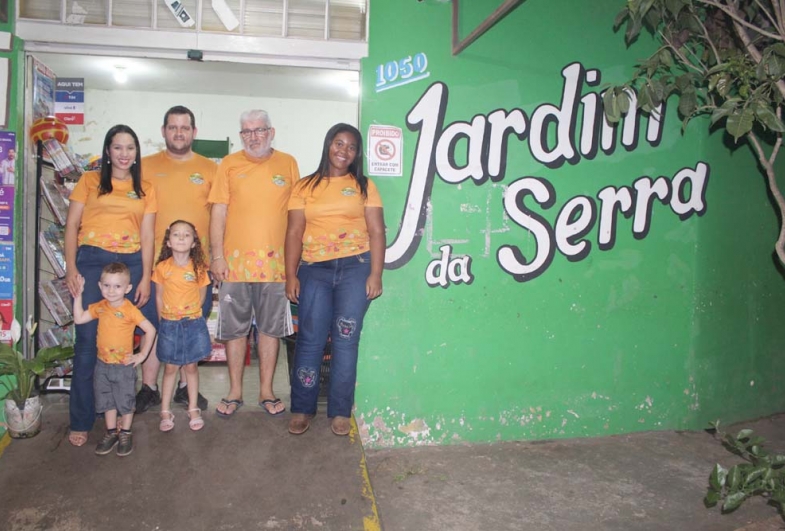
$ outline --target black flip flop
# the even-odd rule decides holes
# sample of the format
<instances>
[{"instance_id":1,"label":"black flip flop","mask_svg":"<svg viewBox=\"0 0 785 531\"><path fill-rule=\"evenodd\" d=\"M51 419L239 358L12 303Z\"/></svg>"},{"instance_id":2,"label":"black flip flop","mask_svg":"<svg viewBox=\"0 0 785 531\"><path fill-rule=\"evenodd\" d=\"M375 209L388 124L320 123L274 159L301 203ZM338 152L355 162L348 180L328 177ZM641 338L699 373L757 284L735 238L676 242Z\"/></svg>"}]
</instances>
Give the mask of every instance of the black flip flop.
<instances>
[{"instance_id":1,"label":"black flip flop","mask_svg":"<svg viewBox=\"0 0 785 531\"><path fill-rule=\"evenodd\" d=\"M229 418L235 414L244 404L243 400L235 399L231 400L224 398L219 401L227 407L233 405L236 407L230 412L222 412L216 408L215 411L218 415L225 418Z\"/></svg>"},{"instance_id":2,"label":"black flip flop","mask_svg":"<svg viewBox=\"0 0 785 531\"><path fill-rule=\"evenodd\" d=\"M268 404L274 407L283 402L277 398L275 399L266 399L259 402L259 406L263 408L270 416L280 416L286 411L285 408L283 410L276 412L272 412L266 407Z\"/></svg>"}]
</instances>

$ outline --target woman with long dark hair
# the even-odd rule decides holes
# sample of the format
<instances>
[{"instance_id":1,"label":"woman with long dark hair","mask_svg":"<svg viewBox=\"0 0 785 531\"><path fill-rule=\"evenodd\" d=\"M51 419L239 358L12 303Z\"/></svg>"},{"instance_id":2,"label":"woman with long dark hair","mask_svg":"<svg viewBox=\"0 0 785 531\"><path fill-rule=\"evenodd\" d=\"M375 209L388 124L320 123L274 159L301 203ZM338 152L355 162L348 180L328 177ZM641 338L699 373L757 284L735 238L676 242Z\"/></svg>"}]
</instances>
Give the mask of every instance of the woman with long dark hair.
<instances>
[{"instance_id":1,"label":"woman with long dark hair","mask_svg":"<svg viewBox=\"0 0 785 531\"><path fill-rule=\"evenodd\" d=\"M291 405L290 434L302 434L307 430L316 411L323 351L330 336L332 351L327 412L333 433L341 436L349 434L351 410L353 406L359 343L364 317L371 301L382 294L382 275L386 243L381 199L375 185L363 174L363 147L361 133L349 124L336 124L326 134L319 169L294 185L290 199L285 249L286 293L289 300L298 304L298 329L293 366L291 370Z\"/></svg>"},{"instance_id":2,"label":"woman with long dark hair","mask_svg":"<svg viewBox=\"0 0 785 531\"><path fill-rule=\"evenodd\" d=\"M103 145L101 171L84 173L69 198L70 203L65 230L66 281L72 295L79 293L79 276L84 277L83 304L85 308L102 298L99 283L103 266L113 262L122 262L130 268L132 289L128 296L154 325L158 318L148 316L145 310L154 309L155 301L150 302L154 243L154 226L157 203L154 189L150 183L142 179L140 145L136 133L126 125L114 125L106 134ZM96 341L98 320L94 320L88 323L76 326L75 355L70 394L70 428L69 441L76 446L84 446L95 419L93 376L97 350Z\"/></svg>"}]
</instances>

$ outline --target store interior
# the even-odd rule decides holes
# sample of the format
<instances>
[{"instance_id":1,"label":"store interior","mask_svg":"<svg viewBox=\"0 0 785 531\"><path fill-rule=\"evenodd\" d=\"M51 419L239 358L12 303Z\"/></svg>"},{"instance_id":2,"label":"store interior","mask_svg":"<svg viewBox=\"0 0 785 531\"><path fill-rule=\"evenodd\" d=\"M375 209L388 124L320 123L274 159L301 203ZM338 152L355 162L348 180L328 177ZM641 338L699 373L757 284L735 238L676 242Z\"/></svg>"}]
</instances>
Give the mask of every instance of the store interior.
<instances>
[{"instance_id":1,"label":"store interior","mask_svg":"<svg viewBox=\"0 0 785 531\"><path fill-rule=\"evenodd\" d=\"M165 111L173 105L185 105L195 113L197 124L197 139L228 140L229 152L241 149L238 115L244 110L261 109L268 111L276 131L273 147L291 154L297 159L302 176L312 172L318 163L324 134L335 122L346 122L357 126L359 103L358 72L255 64L164 59L91 56L35 52L31 56L45 65L59 78L84 78L84 124L69 124L69 148L85 160L99 154L105 131L115 123L127 123L138 133L143 157L165 148L160 128ZM229 384L225 362L208 362L200 365L201 392L209 401L211 411L228 390ZM289 392L286 342L282 340L273 391L288 405ZM259 390L258 358L251 354L244 380L244 397L247 403L256 404ZM55 392L47 395L47 408L68 408L67 394ZM39 267L47 269L46 259L41 256Z\"/></svg>"}]
</instances>

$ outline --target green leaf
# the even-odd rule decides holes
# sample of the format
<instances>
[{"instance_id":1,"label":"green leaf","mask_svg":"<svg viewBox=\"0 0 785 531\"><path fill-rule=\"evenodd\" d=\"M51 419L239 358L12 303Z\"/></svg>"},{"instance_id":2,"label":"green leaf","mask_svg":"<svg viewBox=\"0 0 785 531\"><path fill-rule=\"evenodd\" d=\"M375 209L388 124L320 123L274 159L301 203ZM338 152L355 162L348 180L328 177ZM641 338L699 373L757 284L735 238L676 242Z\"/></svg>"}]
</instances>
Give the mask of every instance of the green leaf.
<instances>
[{"instance_id":1,"label":"green leaf","mask_svg":"<svg viewBox=\"0 0 785 531\"><path fill-rule=\"evenodd\" d=\"M727 512L732 511L739 507L747 497L747 494L742 491L728 495L722 506L722 511Z\"/></svg>"},{"instance_id":2,"label":"green leaf","mask_svg":"<svg viewBox=\"0 0 785 531\"><path fill-rule=\"evenodd\" d=\"M637 92L637 106L645 111L649 112L652 107L651 95L651 91L646 84Z\"/></svg>"},{"instance_id":3,"label":"green leaf","mask_svg":"<svg viewBox=\"0 0 785 531\"><path fill-rule=\"evenodd\" d=\"M691 90L683 93L682 94L679 100L678 110L682 116L689 117L694 113L697 107L697 100L695 92Z\"/></svg>"},{"instance_id":4,"label":"green leaf","mask_svg":"<svg viewBox=\"0 0 785 531\"><path fill-rule=\"evenodd\" d=\"M764 475L767 469L768 468L762 467L757 467L747 474L747 475L744 479L744 486L749 485Z\"/></svg>"},{"instance_id":5,"label":"green leaf","mask_svg":"<svg viewBox=\"0 0 785 531\"><path fill-rule=\"evenodd\" d=\"M760 101L759 104L754 107L754 112L759 121L763 123L765 127L776 132L785 132L785 124L776 115L772 108Z\"/></svg>"},{"instance_id":6,"label":"green leaf","mask_svg":"<svg viewBox=\"0 0 785 531\"><path fill-rule=\"evenodd\" d=\"M777 454L778 455L771 456L771 459L772 467L776 467L780 466L785 465L785 455Z\"/></svg>"},{"instance_id":7,"label":"green leaf","mask_svg":"<svg viewBox=\"0 0 785 531\"><path fill-rule=\"evenodd\" d=\"M781 57L785 57L785 44L781 43L777 43L770 47L769 49L773 53Z\"/></svg>"},{"instance_id":8,"label":"green leaf","mask_svg":"<svg viewBox=\"0 0 785 531\"><path fill-rule=\"evenodd\" d=\"M678 15L681 10L685 7L685 0L665 0L665 5L667 10L671 12L674 17Z\"/></svg>"},{"instance_id":9,"label":"green leaf","mask_svg":"<svg viewBox=\"0 0 785 531\"><path fill-rule=\"evenodd\" d=\"M679 76L675 80L675 84L679 91L684 92L688 91L693 90L693 76L689 74L684 74Z\"/></svg>"},{"instance_id":10,"label":"green leaf","mask_svg":"<svg viewBox=\"0 0 785 531\"><path fill-rule=\"evenodd\" d=\"M652 90L651 97L652 103L656 106L660 104L665 98L665 94L667 90L666 86L659 80L653 79L649 80L647 86Z\"/></svg>"},{"instance_id":11,"label":"green leaf","mask_svg":"<svg viewBox=\"0 0 785 531\"><path fill-rule=\"evenodd\" d=\"M771 496L771 500L782 505L785 501L785 489L780 488L782 489L776 490L775 489Z\"/></svg>"},{"instance_id":12,"label":"green leaf","mask_svg":"<svg viewBox=\"0 0 785 531\"><path fill-rule=\"evenodd\" d=\"M616 16L613 25L614 31L617 31L621 24L631 15L629 10L627 6L623 7Z\"/></svg>"},{"instance_id":13,"label":"green leaf","mask_svg":"<svg viewBox=\"0 0 785 531\"><path fill-rule=\"evenodd\" d=\"M726 63L719 63L707 71L705 75L710 76L728 70L728 64Z\"/></svg>"},{"instance_id":14,"label":"green leaf","mask_svg":"<svg viewBox=\"0 0 785 531\"><path fill-rule=\"evenodd\" d=\"M744 439L748 439L753 433L753 430L749 429L741 429L736 436L736 440L740 441Z\"/></svg>"},{"instance_id":15,"label":"green leaf","mask_svg":"<svg viewBox=\"0 0 785 531\"><path fill-rule=\"evenodd\" d=\"M745 109L741 110L736 110L727 117L726 129L731 136L733 136L735 141L746 134L751 131L754 120L754 113L749 109Z\"/></svg>"},{"instance_id":16,"label":"green leaf","mask_svg":"<svg viewBox=\"0 0 785 531\"><path fill-rule=\"evenodd\" d=\"M738 491L741 486L741 472L737 464L729 469L727 479L727 484L730 492Z\"/></svg>"},{"instance_id":17,"label":"green leaf","mask_svg":"<svg viewBox=\"0 0 785 531\"><path fill-rule=\"evenodd\" d=\"M615 87L611 87L603 94L603 106L606 117L610 123L617 123L621 118L618 106L618 104L616 104Z\"/></svg>"},{"instance_id":18,"label":"green leaf","mask_svg":"<svg viewBox=\"0 0 785 531\"><path fill-rule=\"evenodd\" d=\"M671 55L671 51L666 48L663 48L658 55L661 64L667 68L673 68L673 56Z\"/></svg>"},{"instance_id":19,"label":"green leaf","mask_svg":"<svg viewBox=\"0 0 785 531\"><path fill-rule=\"evenodd\" d=\"M728 473L727 469L723 468L720 464L716 464L710 475L709 481L711 488L717 491L721 491L725 484L726 478Z\"/></svg>"},{"instance_id":20,"label":"green leaf","mask_svg":"<svg viewBox=\"0 0 785 531\"><path fill-rule=\"evenodd\" d=\"M640 21L636 19L630 18L628 21L627 28L625 34L625 40L628 44L632 42L639 34L642 28Z\"/></svg>"},{"instance_id":21,"label":"green leaf","mask_svg":"<svg viewBox=\"0 0 785 531\"><path fill-rule=\"evenodd\" d=\"M705 497L704 502L707 507L712 507L716 505L720 501L721 497L719 492L713 490L709 490Z\"/></svg>"},{"instance_id":22,"label":"green leaf","mask_svg":"<svg viewBox=\"0 0 785 531\"><path fill-rule=\"evenodd\" d=\"M642 0L638 7L638 17L645 17L654 4L654 0Z\"/></svg>"},{"instance_id":23,"label":"green leaf","mask_svg":"<svg viewBox=\"0 0 785 531\"><path fill-rule=\"evenodd\" d=\"M622 90L619 90L616 96L615 101L617 102L619 111L622 115L626 115L629 111L630 105L630 98L626 91Z\"/></svg>"}]
</instances>

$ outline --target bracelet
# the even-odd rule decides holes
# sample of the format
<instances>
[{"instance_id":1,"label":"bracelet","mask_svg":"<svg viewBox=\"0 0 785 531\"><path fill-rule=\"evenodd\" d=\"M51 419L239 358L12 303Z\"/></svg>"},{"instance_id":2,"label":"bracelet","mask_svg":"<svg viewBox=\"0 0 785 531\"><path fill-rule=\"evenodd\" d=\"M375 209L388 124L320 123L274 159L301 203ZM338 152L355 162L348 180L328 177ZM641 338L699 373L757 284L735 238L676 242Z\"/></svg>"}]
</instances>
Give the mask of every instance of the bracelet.
<instances>
[{"instance_id":1,"label":"bracelet","mask_svg":"<svg viewBox=\"0 0 785 531\"><path fill-rule=\"evenodd\" d=\"M211 262L214 262L218 260L222 260L225 258L222 256L218 256L220 257L216 257L212 258Z\"/></svg>"}]
</instances>

